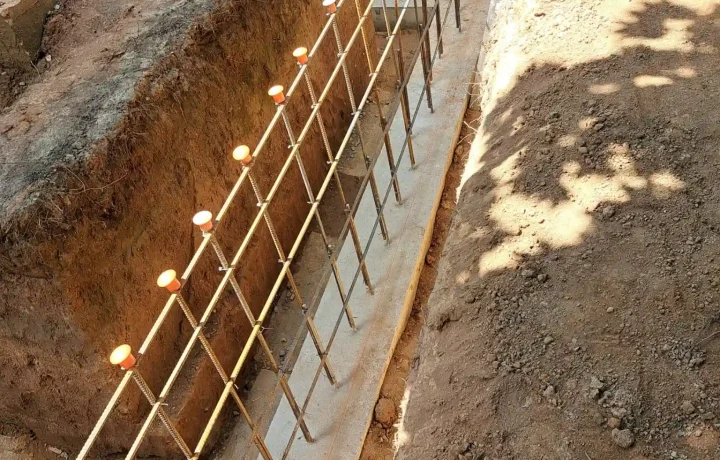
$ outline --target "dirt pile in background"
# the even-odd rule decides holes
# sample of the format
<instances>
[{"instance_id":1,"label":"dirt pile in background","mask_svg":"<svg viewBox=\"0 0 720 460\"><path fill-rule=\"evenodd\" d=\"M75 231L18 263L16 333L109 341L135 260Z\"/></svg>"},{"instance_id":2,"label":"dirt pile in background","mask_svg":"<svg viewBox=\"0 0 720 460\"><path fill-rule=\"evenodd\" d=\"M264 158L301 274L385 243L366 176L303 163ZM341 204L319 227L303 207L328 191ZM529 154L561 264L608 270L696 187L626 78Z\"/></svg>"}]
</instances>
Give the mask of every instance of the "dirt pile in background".
<instances>
[{"instance_id":1,"label":"dirt pile in background","mask_svg":"<svg viewBox=\"0 0 720 460\"><path fill-rule=\"evenodd\" d=\"M52 56L49 69L0 115L0 366L0 424L30 429L41 440L71 451L83 443L120 378L106 360L115 345L126 342L137 350L168 296L154 285L157 275L166 268L184 269L201 238L190 219L198 209L217 211L241 171L229 154L238 143L255 145L275 109L265 90L273 83L289 84L297 71L290 53L297 45L311 46L325 22L323 7L305 0L263 5L241 0L216 5L201 1L147 3L67 1L48 23L44 51ZM209 362L194 363L179 380L168 408L193 446L223 386ZM263 228L252 243L238 277L253 308L258 311L280 267L268 233ZM190 328L175 308L140 368L156 394L190 335ZM211 342L227 369L236 360L249 327L228 290L209 326ZM293 167L271 210L282 241L289 246L307 209L299 173ZM134 390L126 396L101 436L98 452L112 452L128 447L147 406ZM236 250L258 208L248 185L239 195L217 237L228 255ZM209 250L183 291L199 317L222 276ZM255 168L265 194L287 155L287 139L279 125ZM351 119L342 80L338 79L324 106L323 114L332 138ZM313 182L324 176L325 161L319 134L313 130L301 152ZM334 42L328 39L312 64L312 76L318 90L336 62ZM310 111L309 97L300 89L288 109L297 134ZM146 453L173 455L166 434L159 428L146 441ZM367 78L366 62L351 54L348 59L352 79L360 89ZM340 27L348 37L357 16L351 3L340 12Z\"/></svg>"},{"instance_id":2,"label":"dirt pile in background","mask_svg":"<svg viewBox=\"0 0 720 460\"><path fill-rule=\"evenodd\" d=\"M483 119L468 159L456 211L430 300L418 356L418 368L408 384L409 400L400 432L400 458L517 459L718 459L720 416L720 323L718 263L720 240L720 194L716 185L720 164L718 157L720 34L720 3L695 0L655 1L574 1L500 2L483 73Z\"/></svg>"}]
</instances>

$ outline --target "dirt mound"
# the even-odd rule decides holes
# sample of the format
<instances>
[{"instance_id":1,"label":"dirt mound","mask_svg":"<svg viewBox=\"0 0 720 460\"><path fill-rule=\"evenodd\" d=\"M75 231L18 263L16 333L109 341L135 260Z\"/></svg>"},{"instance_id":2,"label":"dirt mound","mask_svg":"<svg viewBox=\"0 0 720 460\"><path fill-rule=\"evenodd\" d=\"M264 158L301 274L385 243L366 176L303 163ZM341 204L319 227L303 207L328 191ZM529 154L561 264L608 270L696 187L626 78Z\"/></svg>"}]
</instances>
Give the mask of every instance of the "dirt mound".
<instances>
[{"instance_id":1,"label":"dirt mound","mask_svg":"<svg viewBox=\"0 0 720 460\"><path fill-rule=\"evenodd\" d=\"M410 398L401 432L408 437L399 458L534 459L709 459L719 457L720 337L717 264L720 239L720 193L715 186L718 172L718 87L720 3L698 1L570 1L529 4L501 1L483 74L483 121L468 158L455 215L428 308L418 357L419 367L409 384Z\"/></svg>"}]
</instances>

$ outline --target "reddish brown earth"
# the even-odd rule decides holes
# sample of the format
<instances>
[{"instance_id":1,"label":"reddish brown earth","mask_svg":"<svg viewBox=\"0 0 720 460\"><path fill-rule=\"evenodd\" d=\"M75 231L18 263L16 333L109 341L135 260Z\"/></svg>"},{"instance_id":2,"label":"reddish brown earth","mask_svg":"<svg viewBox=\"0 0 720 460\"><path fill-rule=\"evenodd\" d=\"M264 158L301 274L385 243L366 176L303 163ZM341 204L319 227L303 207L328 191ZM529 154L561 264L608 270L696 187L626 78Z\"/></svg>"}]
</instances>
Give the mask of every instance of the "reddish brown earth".
<instances>
[{"instance_id":1,"label":"reddish brown earth","mask_svg":"<svg viewBox=\"0 0 720 460\"><path fill-rule=\"evenodd\" d=\"M397 459L582 459L586 460L713 459L720 457L720 360L718 278L720 196L717 191L719 127L720 3L695 0L656 1L578 0L540 2L500 2L482 71L482 119L465 167L456 210L438 266L437 279L427 305L418 351L406 385L407 407L398 425ZM369 437L394 434L374 427Z\"/></svg>"},{"instance_id":2,"label":"reddish brown earth","mask_svg":"<svg viewBox=\"0 0 720 460\"><path fill-rule=\"evenodd\" d=\"M153 1L144 3L65 1L49 20L43 52L52 56L47 66L0 115L0 424L3 434L26 431L40 440L72 452L81 446L121 377L107 362L108 354L119 342L139 346L168 296L154 285L157 275L166 268L184 269L201 238L189 219L199 209L217 211L241 170L230 158L230 150L240 142L255 145L275 109L265 91L273 83L289 84L297 71L290 53L297 45L312 45L326 19L320 6L301 0L265 8L243 0L222 3ZM208 361L197 362L195 357L176 385L168 408L193 446L222 387ZM267 231L261 229L248 251L238 277L253 308L258 311L280 267ZM153 390L158 391L191 333L176 309L166 322L140 368ZM248 327L228 291L208 327L213 345L227 368L236 361ZM117 452L129 446L147 407L134 389L124 399L100 438L97 452ZM299 174L293 168L270 210L283 242L289 246L306 211ZM236 249L257 209L248 187L241 191L218 235L227 255ZM198 317L222 274L208 251L184 290ZM256 166L260 185L266 193L286 154L287 141L278 129ZM322 111L333 141L350 117L343 85L335 84ZM311 131L303 158L314 184L324 175L325 162L318 132ZM328 40L312 64L317 89L335 63L334 43ZM287 108L297 133L309 112L309 99L301 89ZM150 435L145 453L174 454L162 429ZM367 76L364 59L352 54L349 59L352 81L361 89ZM340 28L348 35L356 16L351 4L340 13Z\"/></svg>"}]
</instances>

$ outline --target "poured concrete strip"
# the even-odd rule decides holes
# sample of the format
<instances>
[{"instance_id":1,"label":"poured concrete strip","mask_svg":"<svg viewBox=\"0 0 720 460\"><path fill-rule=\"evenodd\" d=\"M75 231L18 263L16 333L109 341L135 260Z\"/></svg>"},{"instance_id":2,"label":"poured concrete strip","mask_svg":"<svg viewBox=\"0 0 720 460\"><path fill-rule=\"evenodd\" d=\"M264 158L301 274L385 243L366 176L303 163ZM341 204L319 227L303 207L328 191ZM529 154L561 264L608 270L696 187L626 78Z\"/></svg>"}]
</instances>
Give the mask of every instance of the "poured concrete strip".
<instances>
[{"instance_id":1,"label":"poured concrete strip","mask_svg":"<svg viewBox=\"0 0 720 460\"><path fill-rule=\"evenodd\" d=\"M444 35L444 56L435 62L432 90L435 113L431 114L424 101L415 124L413 139L418 166L411 171L406 151L398 174L404 200L403 206L396 205L391 191L385 213L392 241L389 245L383 243L378 229L366 260L377 292L371 296L358 280L350 302L358 327L358 331L352 332L344 318L329 355L340 382L333 386L321 375L307 410L306 421L315 439L315 443L307 443L298 430L288 457L292 459L350 459L359 457L384 375L411 308L419 275L428 245L445 175L462 121L467 98L467 91L481 46L486 12L486 1L462 4L463 32L458 34L451 11ZM319 363L312 342L306 340L292 373L290 384L297 398L302 401L307 394ZM265 437L274 458L280 458L295 424L295 417L284 399L279 405ZM341 302L334 285L328 284L316 315L316 321L324 342L328 340L339 314ZM361 239L367 241L376 217L371 195L367 189L360 205L356 219ZM344 245L339 260L342 275L348 286L358 266L351 245ZM421 63L416 62L409 87L411 105L417 102L422 85ZM398 109L390 135L398 155L404 135L401 113ZM380 157L375 170L383 196L390 176L386 161Z\"/></svg>"}]
</instances>

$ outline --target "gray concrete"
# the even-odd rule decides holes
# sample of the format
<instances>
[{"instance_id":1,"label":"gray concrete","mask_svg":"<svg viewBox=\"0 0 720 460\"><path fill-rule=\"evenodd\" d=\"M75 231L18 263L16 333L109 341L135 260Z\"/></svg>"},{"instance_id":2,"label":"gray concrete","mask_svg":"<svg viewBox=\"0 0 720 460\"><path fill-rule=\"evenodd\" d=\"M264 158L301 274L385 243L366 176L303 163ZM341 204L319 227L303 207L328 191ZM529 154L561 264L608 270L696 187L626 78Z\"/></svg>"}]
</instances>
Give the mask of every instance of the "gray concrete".
<instances>
[{"instance_id":1,"label":"gray concrete","mask_svg":"<svg viewBox=\"0 0 720 460\"><path fill-rule=\"evenodd\" d=\"M390 245L384 244L378 229L366 260L375 288L375 295L368 294L359 278L350 302L359 329L353 333L344 318L328 356L340 381L332 387L325 376L321 376L308 406L306 420L316 442L307 444L298 430L288 457L292 459L351 459L359 457L384 375L410 310L427 248L447 169L462 121L467 97L467 90L480 50L485 17L485 2L474 2L462 6L463 32L459 34L454 25L454 15L451 8L444 37L445 54L435 62L432 90L435 113L430 113L424 99L415 125L413 141L418 165L411 170L406 151L399 172L399 176L404 202L398 206L390 189L385 215L391 236ZM290 379L290 386L301 405L305 398L319 363L312 341L305 340ZM286 400L282 398L264 437L274 458L280 458L295 424L295 419ZM315 318L323 340L326 344L339 315L341 301L332 281L327 285ZM356 218L361 240L365 243L370 235L376 214L369 188L363 196ZM247 438L247 427L241 421L218 459L241 459ZM343 278L348 288L358 266L352 245L349 241L343 247L338 261ZM418 59L409 86L411 111L417 103L422 85L422 67ZM375 169L382 197L389 182L390 172L383 151ZM398 109L391 131L395 155L399 154L404 134L402 115ZM256 384L248 399L251 414L268 387Z\"/></svg>"}]
</instances>

